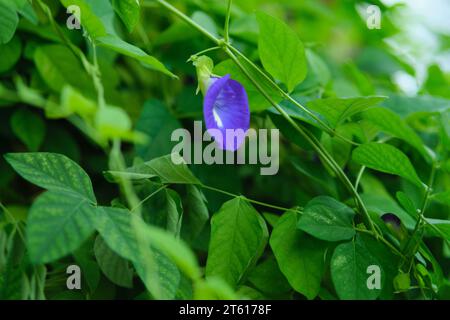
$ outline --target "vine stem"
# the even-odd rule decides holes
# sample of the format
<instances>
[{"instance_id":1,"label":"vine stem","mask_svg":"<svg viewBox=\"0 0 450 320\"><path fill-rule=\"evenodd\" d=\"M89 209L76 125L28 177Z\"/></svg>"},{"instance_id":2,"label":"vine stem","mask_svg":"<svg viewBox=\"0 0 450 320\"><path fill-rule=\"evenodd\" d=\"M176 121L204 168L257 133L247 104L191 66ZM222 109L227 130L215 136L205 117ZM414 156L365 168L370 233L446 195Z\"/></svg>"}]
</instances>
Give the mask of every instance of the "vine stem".
<instances>
[{"instance_id":1,"label":"vine stem","mask_svg":"<svg viewBox=\"0 0 450 320\"><path fill-rule=\"evenodd\" d=\"M360 212L363 216L367 227L375 234L379 234L361 198L354 188L353 185L337 163L334 160L325 148L321 144L308 130L304 129L291 118L281 106L279 106L254 78L229 47L232 47L230 43L217 38L182 12L164 0L155 0L159 4L176 15L216 44L218 46L222 47L224 51L235 63L252 83L255 87L277 110L292 126L303 138L305 138L326 163L335 173L352 195Z\"/></svg>"},{"instance_id":2,"label":"vine stem","mask_svg":"<svg viewBox=\"0 0 450 320\"><path fill-rule=\"evenodd\" d=\"M289 211L295 211L299 212L300 211L296 210L279 206L270 204L256 200L250 199L246 197L245 198L248 202L252 203L266 207L282 211L284 212ZM205 189L206 189L220 193L227 195L231 197L236 197L234 198L240 197L239 195L220 189L206 185L202 184L200 186Z\"/></svg>"},{"instance_id":3,"label":"vine stem","mask_svg":"<svg viewBox=\"0 0 450 320\"><path fill-rule=\"evenodd\" d=\"M230 38L229 37L229 30L230 20L231 14L232 0L228 0L227 12L226 14L224 30L224 38L226 43L229 43Z\"/></svg>"}]
</instances>

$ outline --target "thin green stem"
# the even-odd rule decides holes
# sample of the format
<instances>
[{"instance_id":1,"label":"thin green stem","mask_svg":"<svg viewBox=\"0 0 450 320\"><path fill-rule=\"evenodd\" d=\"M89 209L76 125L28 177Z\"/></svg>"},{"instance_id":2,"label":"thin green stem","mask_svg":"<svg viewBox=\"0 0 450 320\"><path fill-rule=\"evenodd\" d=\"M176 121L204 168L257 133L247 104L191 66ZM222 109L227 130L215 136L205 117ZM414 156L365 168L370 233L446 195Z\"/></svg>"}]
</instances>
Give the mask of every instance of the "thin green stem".
<instances>
[{"instance_id":1,"label":"thin green stem","mask_svg":"<svg viewBox=\"0 0 450 320\"><path fill-rule=\"evenodd\" d=\"M358 189L362 175L363 175L366 168L366 166L362 166L358 173L355 183L355 186L354 187L357 192L358 190Z\"/></svg>"},{"instance_id":2,"label":"thin green stem","mask_svg":"<svg viewBox=\"0 0 450 320\"><path fill-rule=\"evenodd\" d=\"M411 262L410 267L414 260L414 256L419 247L423 237L422 227L426 222L424 214L428 204L434 182L436 170L436 163L433 163L428 183L427 187L419 214L413 231L405 246L405 250L408 250L411 245L411 240L416 239L416 235L420 232L422 232L419 236L411 252Z\"/></svg>"},{"instance_id":3,"label":"thin green stem","mask_svg":"<svg viewBox=\"0 0 450 320\"><path fill-rule=\"evenodd\" d=\"M97 48L95 44L96 43L91 42L93 51L93 69L91 73L92 78L95 88L97 92L97 98L99 109L101 110L106 108L106 104L104 94L104 89L103 84L101 80L101 73L98 62L97 52Z\"/></svg>"},{"instance_id":4,"label":"thin green stem","mask_svg":"<svg viewBox=\"0 0 450 320\"><path fill-rule=\"evenodd\" d=\"M230 20L231 14L232 0L228 0L227 12L226 14L224 30L224 38L226 43L229 43L230 38L229 35L229 30Z\"/></svg>"},{"instance_id":5,"label":"thin green stem","mask_svg":"<svg viewBox=\"0 0 450 320\"><path fill-rule=\"evenodd\" d=\"M140 207L147 201L162 190L168 187L166 186L168 185L163 185L156 190L150 194L142 200L134 207L130 210L130 212L134 212L136 209Z\"/></svg>"},{"instance_id":6,"label":"thin green stem","mask_svg":"<svg viewBox=\"0 0 450 320\"><path fill-rule=\"evenodd\" d=\"M282 211L282 212L291 211L299 211L297 210L296 210L279 206L266 203L256 200L250 199L246 197L245 198L248 202L252 203L266 207ZM230 192L220 189L206 185L202 184L200 186L205 189L206 189L220 193L236 198L241 196Z\"/></svg>"},{"instance_id":7,"label":"thin green stem","mask_svg":"<svg viewBox=\"0 0 450 320\"><path fill-rule=\"evenodd\" d=\"M128 203L129 207L135 209L138 215L141 216L140 201L134 191L133 185L129 179L123 177L119 177L119 184ZM118 171L125 171L126 169L125 162L121 150L121 141L118 139L113 139L113 146L110 153L110 169Z\"/></svg>"},{"instance_id":8,"label":"thin green stem","mask_svg":"<svg viewBox=\"0 0 450 320\"><path fill-rule=\"evenodd\" d=\"M217 50L222 49L220 46L215 46L210 48L209 48L196 53L192 55L191 56L187 61L188 62L194 61L194 59L206 53Z\"/></svg>"}]
</instances>

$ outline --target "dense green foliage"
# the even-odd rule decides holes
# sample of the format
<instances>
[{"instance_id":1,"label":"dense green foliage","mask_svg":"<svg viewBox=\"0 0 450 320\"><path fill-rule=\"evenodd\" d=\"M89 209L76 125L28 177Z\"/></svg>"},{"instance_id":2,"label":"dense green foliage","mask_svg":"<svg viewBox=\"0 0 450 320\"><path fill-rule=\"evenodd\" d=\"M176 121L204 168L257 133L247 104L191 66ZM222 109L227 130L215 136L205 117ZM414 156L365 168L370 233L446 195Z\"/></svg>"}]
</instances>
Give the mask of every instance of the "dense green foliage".
<instances>
[{"instance_id":1,"label":"dense green foliage","mask_svg":"<svg viewBox=\"0 0 450 320\"><path fill-rule=\"evenodd\" d=\"M407 94L393 75L417 77L416 65L395 52L384 40L401 34L393 13L404 10L402 6L387 7L376 0L383 16L381 29L369 29L366 24L364 1L254 0L237 1L209 0L140 0L0 0L0 288L1 299L450 299L450 76L437 64L426 65L426 75L414 95ZM202 96L196 95L200 61L217 76L229 74L246 88L250 105L252 128L281 130L279 172L272 176L260 175L260 165L187 164L173 154L172 132L178 128L192 129L194 120L202 120ZM81 290L68 290L66 269L75 264L81 269ZM377 266L381 277L379 289L368 286L371 266ZM449 49L450 34L436 34L442 52Z\"/></svg>"}]
</instances>

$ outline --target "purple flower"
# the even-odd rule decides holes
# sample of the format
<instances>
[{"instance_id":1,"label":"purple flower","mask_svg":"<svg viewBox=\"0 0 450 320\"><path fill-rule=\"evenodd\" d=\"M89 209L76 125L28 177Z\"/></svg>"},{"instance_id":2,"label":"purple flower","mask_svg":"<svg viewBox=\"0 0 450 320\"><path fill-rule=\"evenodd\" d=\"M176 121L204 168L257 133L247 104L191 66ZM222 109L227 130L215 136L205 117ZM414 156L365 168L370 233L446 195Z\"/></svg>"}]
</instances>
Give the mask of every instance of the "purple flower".
<instances>
[{"instance_id":1,"label":"purple flower","mask_svg":"<svg viewBox=\"0 0 450 320\"><path fill-rule=\"evenodd\" d=\"M246 133L249 128L250 120L250 115L248 99L245 89L240 83L230 78L230 74L220 78L211 78L208 88L205 95L203 109L206 126L209 134L217 143L219 148L231 151L236 151L244 141Z\"/></svg>"}]
</instances>

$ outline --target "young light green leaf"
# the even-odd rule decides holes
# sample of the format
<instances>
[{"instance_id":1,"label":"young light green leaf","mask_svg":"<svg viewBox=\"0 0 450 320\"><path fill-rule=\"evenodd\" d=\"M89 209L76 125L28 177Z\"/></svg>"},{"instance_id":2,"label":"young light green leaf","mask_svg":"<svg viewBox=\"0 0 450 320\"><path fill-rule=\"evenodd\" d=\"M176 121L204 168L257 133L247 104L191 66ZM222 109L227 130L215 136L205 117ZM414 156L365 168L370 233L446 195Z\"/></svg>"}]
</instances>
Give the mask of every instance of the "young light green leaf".
<instances>
[{"instance_id":1,"label":"young light green leaf","mask_svg":"<svg viewBox=\"0 0 450 320\"><path fill-rule=\"evenodd\" d=\"M31 207L27 221L27 246L31 261L36 264L45 263L53 261L68 254L80 246L95 230L95 221L96 211L88 199L73 192L70 193L58 191L46 192L38 197Z\"/></svg>"},{"instance_id":2,"label":"young light green leaf","mask_svg":"<svg viewBox=\"0 0 450 320\"><path fill-rule=\"evenodd\" d=\"M112 0L112 5L114 9L121 19L127 28L129 32L132 32L139 21L140 15L140 7L139 0Z\"/></svg>"},{"instance_id":3,"label":"young light green leaf","mask_svg":"<svg viewBox=\"0 0 450 320\"><path fill-rule=\"evenodd\" d=\"M279 220L272 232L270 240L270 245L273 251L281 271L294 289L304 295L309 299L314 299L319 292L325 264L325 256L326 246L324 242L311 237L297 229L297 213L293 212L286 212Z\"/></svg>"},{"instance_id":4,"label":"young light green leaf","mask_svg":"<svg viewBox=\"0 0 450 320\"><path fill-rule=\"evenodd\" d=\"M299 219L297 226L300 229L319 239L329 241L338 241L350 239L355 235L355 231L352 225L352 221L355 214L353 210L344 204L330 197L324 196L319 196L308 202L304 209L303 213Z\"/></svg>"},{"instance_id":5,"label":"young light green leaf","mask_svg":"<svg viewBox=\"0 0 450 320\"><path fill-rule=\"evenodd\" d=\"M40 116L33 112L27 109L19 109L12 115L11 120L11 126L13 131L18 138L27 146L28 150L33 151L37 151L44 140L46 129L45 123Z\"/></svg>"},{"instance_id":6,"label":"young light green leaf","mask_svg":"<svg viewBox=\"0 0 450 320\"><path fill-rule=\"evenodd\" d=\"M307 64L304 47L297 34L282 21L259 11L257 18L260 30L259 41L258 45L260 58L265 69L275 78L283 82L287 86L289 93L301 82L305 79L307 72Z\"/></svg>"},{"instance_id":7,"label":"young light green leaf","mask_svg":"<svg viewBox=\"0 0 450 320\"><path fill-rule=\"evenodd\" d=\"M356 162L369 168L386 173L400 176L421 187L423 187L423 185L408 157L400 150L388 144L374 143L369 143L358 146L353 152L352 158Z\"/></svg>"},{"instance_id":8,"label":"young light green leaf","mask_svg":"<svg viewBox=\"0 0 450 320\"><path fill-rule=\"evenodd\" d=\"M51 153L11 153L4 155L7 162L25 179L37 185L50 191L75 195L92 203L96 203L96 200L90 179L86 173L79 165L63 155Z\"/></svg>"},{"instance_id":9,"label":"young light green leaf","mask_svg":"<svg viewBox=\"0 0 450 320\"><path fill-rule=\"evenodd\" d=\"M256 260L261 254L267 242L268 236L268 231L264 220L259 214L244 198L238 197L223 204L220 210L212 217L211 224L211 235L206 268L206 277L220 277L226 281L232 288L236 287L250 267L255 264Z\"/></svg>"},{"instance_id":10,"label":"young light green leaf","mask_svg":"<svg viewBox=\"0 0 450 320\"><path fill-rule=\"evenodd\" d=\"M386 97L378 96L370 96L368 97L346 98L332 98L312 100L306 103L306 106L313 111L317 112L326 119L330 126L334 128L342 124L345 120L378 104L386 99Z\"/></svg>"}]
</instances>

